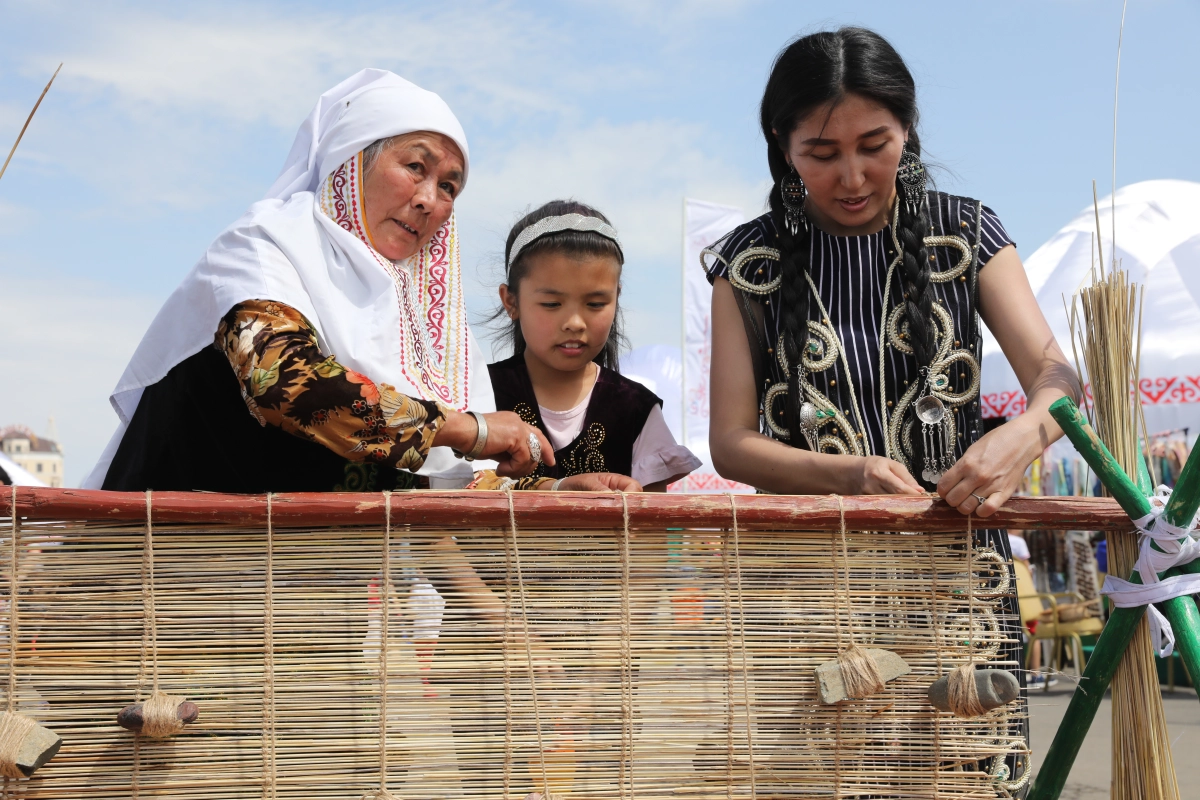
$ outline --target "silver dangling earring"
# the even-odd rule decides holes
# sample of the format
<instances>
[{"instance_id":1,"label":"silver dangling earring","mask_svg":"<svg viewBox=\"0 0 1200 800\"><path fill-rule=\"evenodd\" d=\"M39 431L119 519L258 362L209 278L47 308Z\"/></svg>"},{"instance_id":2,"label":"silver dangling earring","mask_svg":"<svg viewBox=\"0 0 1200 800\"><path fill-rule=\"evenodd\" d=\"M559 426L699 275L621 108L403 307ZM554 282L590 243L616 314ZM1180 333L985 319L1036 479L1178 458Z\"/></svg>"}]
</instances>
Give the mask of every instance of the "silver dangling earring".
<instances>
[{"instance_id":1,"label":"silver dangling earring","mask_svg":"<svg viewBox=\"0 0 1200 800\"><path fill-rule=\"evenodd\" d=\"M808 221L804 212L804 204L808 191L793 165L789 174L785 176L780 183L781 196L785 211L785 224L793 237L798 235L801 230L808 231Z\"/></svg>"},{"instance_id":2,"label":"silver dangling earring","mask_svg":"<svg viewBox=\"0 0 1200 800\"><path fill-rule=\"evenodd\" d=\"M910 150L905 142L898 168L897 177L904 194L906 206L910 213L914 215L918 213L922 204L926 200L927 180L926 170L919 156Z\"/></svg>"}]
</instances>

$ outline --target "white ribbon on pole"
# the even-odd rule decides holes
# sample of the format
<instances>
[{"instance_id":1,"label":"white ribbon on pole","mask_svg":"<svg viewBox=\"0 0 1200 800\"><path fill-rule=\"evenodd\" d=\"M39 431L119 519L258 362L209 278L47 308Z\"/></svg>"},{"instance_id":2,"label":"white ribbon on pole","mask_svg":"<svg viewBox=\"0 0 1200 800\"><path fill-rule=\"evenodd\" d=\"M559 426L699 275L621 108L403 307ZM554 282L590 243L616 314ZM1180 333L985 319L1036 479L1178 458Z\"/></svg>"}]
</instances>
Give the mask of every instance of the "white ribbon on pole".
<instances>
[{"instance_id":1,"label":"white ribbon on pole","mask_svg":"<svg viewBox=\"0 0 1200 800\"><path fill-rule=\"evenodd\" d=\"M1159 657L1169 657L1174 649L1175 637L1170 623L1154 604L1175 598L1200 593L1200 574L1182 575L1160 580L1157 574L1200 558L1200 542L1197 538L1197 529L1200 513L1185 527L1172 525L1160 518L1172 493L1168 487L1160 485L1150 499L1151 513L1132 522L1140 530L1139 555L1135 567L1142 580L1142 585L1109 575L1100 592L1109 597L1115 606L1125 608L1147 606L1152 642Z\"/></svg>"}]
</instances>

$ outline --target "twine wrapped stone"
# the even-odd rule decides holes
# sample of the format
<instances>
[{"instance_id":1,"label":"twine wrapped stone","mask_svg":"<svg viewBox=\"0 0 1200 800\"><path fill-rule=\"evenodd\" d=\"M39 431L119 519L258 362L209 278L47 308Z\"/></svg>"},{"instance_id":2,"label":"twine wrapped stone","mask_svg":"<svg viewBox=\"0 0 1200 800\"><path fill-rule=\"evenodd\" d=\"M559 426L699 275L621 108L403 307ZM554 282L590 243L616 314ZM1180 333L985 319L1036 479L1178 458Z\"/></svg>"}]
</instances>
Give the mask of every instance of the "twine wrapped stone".
<instances>
[{"instance_id":1,"label":"twine wrapped stone","mask_svg":"<svg viewBox=\"0 0 1200 800\"><path fill-rule=\"evenodd\" d=\"M973 570L973 514L968 514L967 526L966 560L968 619L968 662L955 668L931 684L926 693L930 703L940 710L949 712L960 718L970 718L982 716L1017 699L1020 693L1020 685L1015 676L1005 670L986 669L976 670L975 651L971 638L975 630L974 619L976 581Z\"/></svg>"},{"instance_id":2,"label":"twine wrapped stone","mask_svg":"<svg viewBox=\"0 0 1200 800\"><path fill-rule=\"evenodd\" d=\"M148 665L151 673L151 691L148 698L125 707L118 715L117 720L120 726L141 736L158 739L168 738L182 731L185 724L194 721L198 716L198 707L183 697L168 694L159 690L156 599L155 593L152 509L152 491L146 490L146 519L142 558L143 638L138 680L138 694L140 698ZM138 784L136 774L134 781L135 792ZM135 758L135 763L140 763L140 758Z\"/></svg>"},{"instance_id":3,"label":"twine wrapped stone","mask_svg":"<svg viewBox=\"0 0 1200 800\"><path fill-rule=\"evenodd\" d=\"M160 691L154 691L143 705L143 723L141 734L153 738L165 738L173 735L183 730L184 722L179 718L178 709L187 698L170 695Z\"/></svg>"},{"instance_id":4,"label":"twine wrapped stone","mask_svg":"<svg viewBox=\"0 0 1200 800\"><path fill-rule=\"evenodd\" d=\"M979 716L991 710L1015 701L1019 697L1020 687L1017 678L1006 670L988 669L976 669L974 664L967 664L952 670L950 674L935 681L928 690L929 702L940 710L947 711L964 718Z\"/></svg>"},{"instance_id":5,"label":"twine wrapped stone","mask_svg":"<svg viewBox=\"0 0 1200 800\"><path fill-rule=\"evenodd\" d=\"M856 699L867 697L884 689L884 681L874 660L856 644L852 643L849 647L837 656L838 666L848 697Z\"/></svg>"},{"instance_id":6,"label":"twine wrapped stone","mask_svg":"<svg viewBox=\"0 0 1200 800\"><path fill-rule=\"evenodd\" d=\"M910 668L903 658L891 651L873 648L863 649L855 643L853 613L851 609L850 568L846 535L845 513L842 499L838 495L840 546L840 557L843 563L847 634L850 645L842 647L841 592L835 574L834 602L835 630L839 651L836 659L819 665L815 670L822 704L834 704L849 699L862 699L876 694L884 689L887 682L908 673ZM839 554L838 541L834 539L835 565Z\"/></svg>"},{"instance_id":7,"label":"twine wrapped stone","mask_svg":"<svg viewBox=\"0 0 1200 800\"><path fill-rule=\"evenodd\" d=\"M27 778L56 754L61 746L62 740L58 735L24 715L8 712L0 712L0 775L6 778Z\"/></svg>"},{"instance_id":8,"label":"twine wrapped stone","mask_svg":"<svg viewBox=\"0 0 1200 800\"><path fill-rule=\"evenodd\" d=\"M16 696L17 690L16 665L19 642L19 578L20 528L17 510L17 488L14 484L12 491L10 546L10 593L8 605L8 625L9 651L6 710L0 713L0 775L7 779L29 777L57 753L63 742L58 735L27 717L16 712Z\"/></svg>"}]
</instances>

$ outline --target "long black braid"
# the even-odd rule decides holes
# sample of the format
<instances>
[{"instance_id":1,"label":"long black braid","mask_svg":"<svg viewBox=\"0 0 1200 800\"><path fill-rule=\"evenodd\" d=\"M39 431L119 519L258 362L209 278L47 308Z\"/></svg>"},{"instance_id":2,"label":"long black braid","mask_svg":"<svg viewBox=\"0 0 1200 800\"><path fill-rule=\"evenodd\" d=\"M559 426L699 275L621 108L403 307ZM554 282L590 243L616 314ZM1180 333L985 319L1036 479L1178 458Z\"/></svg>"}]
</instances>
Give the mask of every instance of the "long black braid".
<instances>
[{"instance_id":1,"label":"long black braid","mask_svg":"<svg viewBox=\"0 0 1200 800\"><path fill-rule=\"evenodd\" d=\"M902 250L902 260L900 267L908 335L907 341L913 348L915 357L920 367L930 367L936 356L935 330L932 324L934 297L931 275L931 260L923 239L929 235L930 221L927 202L920 203L915 214L905 200L902 187L897 185L897 201L900 205L897 234ZM909 136L907 149L914 154L920 156L920 143L914 130Z\"/></svg>"},{"instance_id":2,"label":"long black braid","mask_svg":"<svg viewBox=\"0 0 1200 800\"><path fill-rule=\"evenodd\" d=\"M793 446L801 447L805 441L799 429L799 408L803 400L800 382L803 368L802 357L808 338L807 324L810 290L807 277L810 269L811 253L810 249L811 235L808 228L803 229L794 237L784 222L785 212L778 183L771 191L770 204L777 231L780 254L781 286L781 305L779 311L782 327L782 344L789 369L788 382L788 403L784 418L790 434L790 441ZM771 346L779 346L772 341Z\"/></svg>"},{"instance_id":3,"label":"long black braid","mask_svg":"<svg viewBox=\"0 0 1200 800\"><path fill-rule=\"evenodd\" d=\"M787 228L780 183L792 170L785 156L792 131L807 115L820 108L830 109L851 93L865 97L888 108L909 131L908 149L919 156L915 83L901 57L887 41L872 31L848 26L837 31L816 33L794 40L776 57L761 105L760 120L767 147L769 165L774 182L768 201L779 239L781 287L779 315L781 322L784 352L790 369L786 418L792 446L803 447L806 443L799 431L799 410L804 400L799 386L804 348L808 340L809 282L811 235L804 230L794 237ZM903 253L900 271L908 334L919 367L930 367L937 353L932 319L934 296L930 278L931 267L924 241L931 227L926 203L914 214L904 207L903 189L897 182L897 200L901 205L897 234ZM915 452L913 463L917 463L923 454Z\"/></svg>"}]
</instances>

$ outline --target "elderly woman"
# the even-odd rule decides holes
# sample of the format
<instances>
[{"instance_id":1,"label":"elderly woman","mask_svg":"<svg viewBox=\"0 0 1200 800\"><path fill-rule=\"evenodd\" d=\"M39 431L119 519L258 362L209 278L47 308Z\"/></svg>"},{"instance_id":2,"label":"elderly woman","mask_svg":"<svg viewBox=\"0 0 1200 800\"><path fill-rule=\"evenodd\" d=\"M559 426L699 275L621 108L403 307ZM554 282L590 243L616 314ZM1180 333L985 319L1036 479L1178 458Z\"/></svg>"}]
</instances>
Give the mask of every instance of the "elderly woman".
<instances>
[{"instance_id":1,"label":"elderly woman","mask_svg":"<svg viewBox=\"0 0 1200 800\"><path fill-rule=\"evenodd\" d=\"M184 489L242 492L498 487L532 471L542 456L553 464L553 449L538 430L510 412L496 413L485 360L467 325L453 206L468 177L468 147L462 126L441 98L385 71L364 70L325 93L301 127L283 171L265 197L217 238L156 317L111 398L122 424L85 485L113 490ZM519 479L517 489L639 489L623 475L583 475L561 481Z\"/></svg>"}]
</instances>

